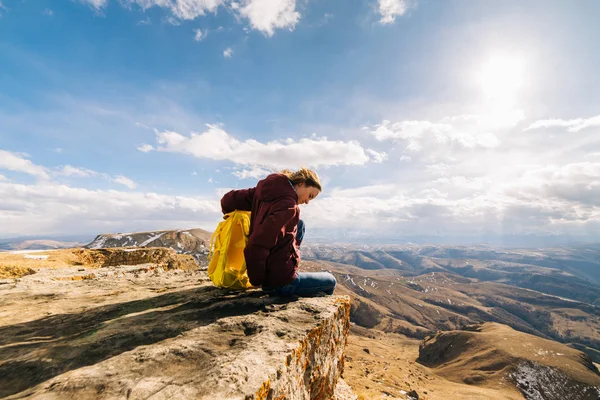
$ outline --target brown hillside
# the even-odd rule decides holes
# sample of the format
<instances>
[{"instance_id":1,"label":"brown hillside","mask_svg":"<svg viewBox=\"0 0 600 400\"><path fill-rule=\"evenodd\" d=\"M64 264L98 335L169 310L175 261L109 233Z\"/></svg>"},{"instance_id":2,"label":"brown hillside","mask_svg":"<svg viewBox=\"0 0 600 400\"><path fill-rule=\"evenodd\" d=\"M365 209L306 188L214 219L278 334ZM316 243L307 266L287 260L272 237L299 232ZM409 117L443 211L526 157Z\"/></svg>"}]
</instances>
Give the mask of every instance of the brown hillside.
<instances>
[{"instance_id":1,"label":"brown hillside","mask_svg":"<svg viewBox=\"0 0 600 400\"><path fill-rule=\"evenodd\" d=\"M498 322L524 332L578 346L598 363L600 355L596 352L586 350L600 348L600 308L595 306L497 282L482 282L475 278L468 278L453 273L436 271L416 276L405 276L403 271L392 269L367 270L343 264L323 261L303 261L301 268L308 270L329 270L337 276L340 293L350 294L353 299L353 321L362 326L387 332L404 334L422 340L428 333L459 329L467 325L484 322Z\"/></svg>"},{"instance_id":2,"label":"brown hillside","mask_svg":"<svg viewBox=\"0 0 600 400\"><path fill-rule=\"evenodd\" d=\"M436 374L453 382L488 387L497 385L506 380L513 382L528 399L562 400L567 398L573 400L597 400L600 392L600 374L588 356L581 352L559 343L516 331L505 325L494 323L485 323L459 331L441 332L424 340L419 349L418 362L434 370Z\"/></svg>"},{"instance_id":3,"label":"brown hillside","mask_svg":"<svg viewBox=\"0 0 600 400\"><path fill-rule=\"evenodd\" d=\"M419 400L522 400L523 396L511 382L503 382L496 385L482 386L468 385L461 382L454 382L436 374L435 371L417 362L420 341L400 335L362 328L353 325L345 353L346 357L344 378L358 396L359 400L388 400L397 399L408 400L410 393L417 394Z\"/></svg>"}]
</instances>

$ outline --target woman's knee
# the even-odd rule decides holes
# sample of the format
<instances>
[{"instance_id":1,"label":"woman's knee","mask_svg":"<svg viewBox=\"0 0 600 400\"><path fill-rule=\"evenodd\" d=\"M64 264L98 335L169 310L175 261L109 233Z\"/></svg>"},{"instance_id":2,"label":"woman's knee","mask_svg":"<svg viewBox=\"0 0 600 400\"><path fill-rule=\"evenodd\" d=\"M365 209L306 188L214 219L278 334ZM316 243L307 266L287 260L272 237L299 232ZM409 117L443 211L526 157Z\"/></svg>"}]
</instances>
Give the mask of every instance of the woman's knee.
<instances>
[{"instance_id":1,"label":"woman's knee","mask_svg":"<svg viewBox=\"0 0 600 400\"><path fill-rule=\"evenodd\" d=\"M329 275L329 290L326 291L326 293L330 295L333 294L334 291L337 285L337 281L334 275L330 273L328 273Z\"/></svg>"},{"instance_id":2,"label":"woman's knee","mask_svg":"<svg viewBox=\"0 0 600 400\"><path fill-rule=\"evenodd\" d=\"M334 275L328 272L329 283L332 288L335 288L337 284L337 281Z\"/></svg>"},{"instance_id":3,"label":"woman's knee","mask_svg":"<svg viewBox=\"0 0 600 400\"><path fill-rule=\"evenodd\" d=\"M301 218L298 222L297 227L296 238L299 243L302 242L305 233L306 227L306 226L303 220Z\"/></svg>"},{"instance_id":4,"label":"woman's knee","mask_svg":"<svg viewBox=\"0 0 600 400\"><path fill-rule=\"evenodd\" d=\"M300 233L304 234L304 233L306 229L306 225L302 219L299 219L297 227L297 231Z\"/></svg>"}]
</instances>

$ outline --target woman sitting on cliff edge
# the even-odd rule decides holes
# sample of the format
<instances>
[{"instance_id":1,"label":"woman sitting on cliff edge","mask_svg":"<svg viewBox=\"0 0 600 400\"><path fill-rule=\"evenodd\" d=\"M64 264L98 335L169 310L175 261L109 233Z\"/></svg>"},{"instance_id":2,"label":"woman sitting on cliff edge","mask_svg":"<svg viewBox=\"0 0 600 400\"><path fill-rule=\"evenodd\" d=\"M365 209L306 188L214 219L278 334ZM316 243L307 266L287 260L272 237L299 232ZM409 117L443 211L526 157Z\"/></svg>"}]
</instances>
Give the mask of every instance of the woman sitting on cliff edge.
<instances>
[{"instance_id":1,"label":"woman sitting on cliff edge","mask_svg":"<svg viewBox=\"0 0 600 400\"><path fill-rule=\"evenodd\" d=\"M305 231L305 224L300 218L299 204L307 204L319 195L322 189L319 177L314 171L304 168L296 172L286 170L270 175L261 181L253 188L231 191L225 194L221 200L222 212L226 214L235 210L251 211L251 220L248 243L244 250L244 254L250 283L256 287L261 287L266 293L284 296L312 296L321 293L332 294L336 285L336 278L330 272L298 272L300 257L298 248L302 241Z\"/></svg>"}]
</instances>

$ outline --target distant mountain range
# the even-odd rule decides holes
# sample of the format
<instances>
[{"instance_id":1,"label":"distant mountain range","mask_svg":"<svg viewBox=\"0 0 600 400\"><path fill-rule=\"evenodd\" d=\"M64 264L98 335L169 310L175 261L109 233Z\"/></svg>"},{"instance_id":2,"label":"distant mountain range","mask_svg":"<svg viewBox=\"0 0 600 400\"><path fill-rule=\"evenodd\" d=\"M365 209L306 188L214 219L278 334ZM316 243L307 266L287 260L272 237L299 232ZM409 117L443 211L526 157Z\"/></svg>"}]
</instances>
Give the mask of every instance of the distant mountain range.
<instances>
[{"instance_id":1,"label":"distant mountain range","mask_svg":"<svg viewBox=\"0 0 600 400\"><path fill-rule=\"evenodd\" d=\"M387 332L401 333L410 337L421 338L438 330L453 330L472 323L499 322L518 330L561 342L584 351L597 362L600 361L600 287L596 282L600 268L600 246L508 250L490 247L436 246L363 246L339 245L303 245L304 268L316 271L326 269L337 275L341 293L348 293L354 298L352 318L358 325Z\"/></svg>"},{"instance_id":2,"label":"distant mountain range","mask_svg":"<svg viewBox=\"0 0 600 400\"><path fill-rule=\"evenodd\" d=\"M305 245L302 250L303 257L352 265L368 270L391 269L401 271L404 276L414 276L435 271L451 273L481 281L487 281L503 283L594 304L600 299L600 244L591 245L568 246L540 249L506 249L488 246L394 245L377 246L333 245Z\"/></svg>"},{"instance_id":3,"label":"distant mountain range","mask_svg":"<svg viewBox=\"0 0 600 400\"><path fill-rule=\"evenodd\" d=\"M424 234L416 235L409 232L379 232L372 229L362 229L358 227L343 229L335 229L310 227L310 238L306 239L323 244L334 244L345 243L355 245L379 245L383 243L398 245L444 245L457 246L486 245L502 247L521 247L531 248L536 247L545 248L565 245L570 246L576 246L582 244L596 243L600 242L600 236L588 236L550 235L518 234L504 235L493 232L483 233L476 235L463 236L439 234Z\"/></svg>"},{"instance_id":4,"label":"distant mountain range","mask_svg":"<svg viewBox=\"0 0 600 400\"><path fill-rule=\"evenodd\" d=\"M79 247L88 241L75 239L65 240L39 239L31 239L15 238L13 239L0 239L0 251L34 250L44 250Z\"/></svg>"}]
</instances>

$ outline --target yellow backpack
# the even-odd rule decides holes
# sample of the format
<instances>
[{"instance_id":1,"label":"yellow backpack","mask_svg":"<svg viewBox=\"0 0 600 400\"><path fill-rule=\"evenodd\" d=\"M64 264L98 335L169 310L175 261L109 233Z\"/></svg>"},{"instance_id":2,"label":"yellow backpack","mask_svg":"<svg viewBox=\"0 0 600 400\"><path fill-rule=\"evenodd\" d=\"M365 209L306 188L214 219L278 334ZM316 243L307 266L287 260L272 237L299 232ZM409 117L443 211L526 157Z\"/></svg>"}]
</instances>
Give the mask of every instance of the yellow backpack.
<instances>
[{"instance_id":1,"label":"yellow backpack","mask_svg":"<svg viewBox=\"0 0 600 400\"><path fill-rule=\"evenodd\" d=\"M209 277L216 286L231 289L242 290L251 287L247 273L245 260L243 251L247 243L250 225L250 212L237 210L225 215L225 220L219 223L211 238L208 273Z\"/></svg>"}]
</instances>

